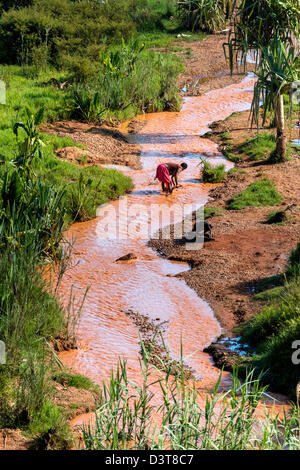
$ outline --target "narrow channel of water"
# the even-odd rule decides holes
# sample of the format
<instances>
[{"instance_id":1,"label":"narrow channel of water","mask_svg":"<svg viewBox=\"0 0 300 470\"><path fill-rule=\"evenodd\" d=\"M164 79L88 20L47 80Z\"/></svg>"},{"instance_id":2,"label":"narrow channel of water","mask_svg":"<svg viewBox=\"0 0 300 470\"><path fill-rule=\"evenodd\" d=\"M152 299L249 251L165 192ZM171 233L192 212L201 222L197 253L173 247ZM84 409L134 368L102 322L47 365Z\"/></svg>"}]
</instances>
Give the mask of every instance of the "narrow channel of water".
<instances>
[{"instance_id":1,"label":"narrow channel of water","mask_svg":"<svg viewBox=\"0 0 300 470\"><path fill-rule=\"evenodd\" d=\"M214 366L208 354L202 352L220 333L221 329L209 305L181 280L166 274L175 274L189 267L160 258L146 244L146 240L132 239L103 239L100 235L105 214L118 224L119 200L99 210L99 218L88 222L74 224L66 234L67 238L75 240L74 261L78 264L65 275L62 287L66 299L73 284L80 298L86 286L90 287L83 309L78 330L80 350L62 353L61 358L65 364L72 366L77 371L87 375L98 383L108 376L112 367L116 365L119 357L124 357L128 360L129 375L136 381L139 376L139 337L137 329L123 310L132 309L155 320L168 321L166 340L173 357L179 357L181 337L183 341L184 355L189 356L186 362L195 370L199 386L203 390L212 386L220 373ZM142 170L123 169L132 178L136 187L125 200L129 211L129 221L133 224L148 223L147 208L154 204L163 204L167 206L191 204L200 205L207 201L210 186L200 183L199 155L209 156L217 162L222 159L214 142L202 137L208 130L208 123L226 118L234 112L249 109L252 98L253 77L248 76L240 83L207 93L201 96L185 98L181 112L148 114L137 118L146 121L142 131L134 137L141 146ZM189 167L181 176L181 187L168 197L160 193L160 186L152 184L157 164L164 162L185 160ZM138 258L127 263L115 263L116 259L132 251ZM145 210L138 211L137 204L142 204Z\"/></svg>"}]
</instances>

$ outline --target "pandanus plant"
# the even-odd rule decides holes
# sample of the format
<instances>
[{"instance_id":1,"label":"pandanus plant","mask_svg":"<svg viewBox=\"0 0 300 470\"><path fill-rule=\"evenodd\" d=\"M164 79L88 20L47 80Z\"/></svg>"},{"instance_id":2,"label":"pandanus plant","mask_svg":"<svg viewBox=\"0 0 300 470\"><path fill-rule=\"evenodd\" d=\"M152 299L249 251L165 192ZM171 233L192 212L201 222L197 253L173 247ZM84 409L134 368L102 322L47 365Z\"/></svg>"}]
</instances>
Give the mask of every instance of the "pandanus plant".
<instances>
[{"instance_id":1,"label":"pandanus plant","mask_svg":"<svg viewBox=\"0 0 300 470\"><path fill-rule=\"evenodd\" d=\"M223 44L225 55L229 60L231 72L233 72L234 63L242 63L246 69L248 51L254 51L257 55L261 46L267 47L270 41L276 38L280 38L285 44L290 44L299 36L300 13L300 0L233 0L231 8L232 14L232 26L230 29L227 42Z\"/></svg>"},{"instance_id":2,"label":"pandanus plant","mask_svg":"<svg viewBox=\"0 0 300 470\"><path fill-rule=\"evenodd\" d=\"M299 75L299 59L293 46L288 46L283 43L279 37L270 41L268 47L261 47L261 57L258 69L256 72L257 77L257 81L254 87L254 94L251 111L252 117L252 123L259 124L260 108L262 105L262 120L264 125L269 114L273 114L275 118L277 131L276 146L276 151L274 155L277 161L283 161L286 157L285 115L284 106L284 95L288 96L291 101L293 85L298 79Z\"/></svg>"}]
</instances>

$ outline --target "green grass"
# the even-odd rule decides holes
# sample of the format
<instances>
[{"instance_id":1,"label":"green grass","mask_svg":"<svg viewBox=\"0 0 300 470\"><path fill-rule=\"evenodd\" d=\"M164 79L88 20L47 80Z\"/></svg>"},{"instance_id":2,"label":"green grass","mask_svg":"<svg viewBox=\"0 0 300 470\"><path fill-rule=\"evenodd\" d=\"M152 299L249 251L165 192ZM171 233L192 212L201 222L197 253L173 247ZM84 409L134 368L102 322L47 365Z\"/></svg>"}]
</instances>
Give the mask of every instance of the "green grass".
<instances>
[{"instance_id":1,"label":"green grass","mask_svg":"<svg viewBox=\"0 0 300 470\"><path fill-rule=\"evenodd\" d=\"M209 207L205 206L204 209L204 218L206 219L212 217L219 217L223 215L225 211L223 209L215 207Z\"/></svg>"},{"instance_id":2,"label":"green grass","mask_svg":"<svg viewBox=\"0 0 300 470\"><path fill-rule=\"evenodd\" d=\"M270 289L268 289L262 292L260 292L254 295L253 299L256 300L265 302L270 301L277 299L281 296L285 289L285 287L283 286L277 286Z\"/></svg>"},{"instance_id":3,"label":"green grass","mask_svg":"<svg viewBox=\"0 0 300 470\"><path fill-rule=\"evenodd\" d=\"M65 203L67 207L67 213L66 224L76 220L82 221L95 217L97 206L128 192L133 186L131 180L116 170L106 169L95 167L82 167L60 159L54 154L54 150L68 146L75 146L82 147L69 138L63 138L53 135L42 134L41 138L45 144L43 148L43 159L34 162L34 172L41 181L45 181L57 188L64 187L66 192ZM43 106L45 110L45 121L66 117L66 93L50 87L41 87L39 83L53 75L51 69L38 81L23 76L20 67L10 66L4 68L8 77L9 88L7 94L7 105L0 105L3 111L0 115L0 159L8 162L15 158L17 153L17 145L15 136L12 129L14 122L22 120L24 117L22 105L29 105L31 110L35 112ZM7 170L3 164L0 168L0 176Z\"/></svg>"},{"instance_id":4,"label":"green grass","mask_svg":"<svg viewBox=\"0 0 300 470\"><path fill-rule=\"evenodd\" d=\"M139 55L134 65L133 69L129 72L125 70L128 66L126 61L116 73L112 74L110 71L100 69L101 72L96 80L91 83L90 88L93 92L98 92L99 100L99 107L106 109L100 117L105 120L127 120L143 112L172 111L179 111L181 102L178 88L176 83L178 74L183 71L184 67L180 58L173 54L166 53L160 54L150 50L144 50ZM111 52L111 54L119 53L120 47ZM85 92L79 88L79 94ZM77 107L77 101L74 106Z\"/></svg>"},{"instance_id":5,"label":"green grass","mask_svg":"<svg viewBox=\"0 0 300 470\"><path fill-rule=\"evenodd\" d=\"M231 387L226 393L220 390L221 375L214 389L205 395L205 403L203 403L203 392L185 379L184 366L184 358L182 357L177 371L171 372L172 365L163 365L165 373L161 374L160 366L156 367L149 363L152 352L152 344L147 348L142 345L141 375L144 379L142 384L132 388L128 379L126 362L120 360L115 371L112 371L109 382L103 384L95 417L95 426L83 426L83 436L84 448L90 450L165 450L167 445L168 450L236 450L299 449L299 426L297 409L293 407L290 415L284 415L282 419L273 416L265 409L263 418L260 422L261 432L257 432L257 420L255 413L266 391L266 387L262 386L259 379L255 379L253 371L246 371L244 380L240 381L235 370ZM162 399L159 408L153 399L154 395L150 391L150 383L153 376L157 377L156 386L160 388Z\"/></svg>"},{"instance_id":6,"label":"green grass","mask_svg":"<svg viewBox=\"0 0 300 470\"><path fill-rule=\"evenodd\" d=\"M248 173L246 171L239 168L232 168L227 172L228 176L236 174L241 174L239 175L246 174Z\"/></svg>"},{"instance_id":7,"label":"green grass","mask_svg":"<svg viewBox=\"0 0 300 470\"><path fill-rule=\"evenodd\" d=\"M270 278L270 283L264 282L265 290L255 295L253 299L265 302L267 305L250 321L244 324L239 331L241 338L253 348L254 354L251 359L251 364L259 371L265 371L264 381L271 384L274 389L288 395L294 399L296 386L300 379L299 366L291 361L294 350L292 347L293 343L300 338L300 266L300 243L291 254L286 272L276 278ZM274 287L269 288L270 284Z\"/></svg>"},{"instance_id":8,"label":"green grass","mask_svg":"<svg viewBox=\"0 0 300 470\"><path fill-rule=\"evenodd\" d=\"M274 135L267 132L264 132L248 140L240 146L240 150L245 154L252 160L258 160L267 159L270 155L276 148L276 139Z\"/></svg>"},{"instance_id":9,"label":"green grass","mask_svg":"<svg viewBox=\"0 0 300 470\"><path fill-rule=\"evenodd\" d=\"M36 415L30 424L27 432L31 437L35 437L33 444L31 447L32 450L45 450L49 449L54 450L69 450L72 448L73 442L72 434L67 422L61 409L49 401L46 401Z\"/></svg>"},{"instance_id":10,"label":"green grass","mask_svg":"<svg viewBox=\"0 0 300 470\"><path fill-rule=\"evenodd\" d=\"M288 214L282 211L271 211L269 214L267 219L266 222L268 224L284 225L293 219L292 218L289 214Z\"/></svg>"},{"instance_id":11,"label":"green grass","mask_svg":"<svg viewBox=\"0 0 300 470\"><path fill-rule=\"evenodd\" d=\"M242 156L231 152L227 149L229 148L226 148L222 150L223 155L230 161L234 163L238 163L238 162L242 161Z\"/></svg>"},{"instance_id":12,"label":"green grass","mask_svg":"<svg viewBox=\"0 0 300 470\"><path fill-rule=\"evenodd\" d=\"M228 132L224 132L221 137L221 139L224 143L228 143L231 139L231 134Z\"/></svg>"},{"instance_id":13,"label":"green grass","mask_svg":"<svg viewBox=\"0 0 300 470\"><path fill-rule=\"evenodd\" d=\"M223 182L226 178L226 174L225 165L223 164L217 165L215 166L211 164L206 160L202 160L202 178L204 182L211 183L218 183Z\"/></svg>"},{"instance_id":14,"label":"green grass","mask_svg":"<svg viewBox=\"0 0 300 470\"><path fill-rule=\"evenodd\" d=\"M98 390L98 386L95 385L88 377L78 374L70 374L66 372L59 372L54 375L53 378L54 381L63 385L67 385L68 386L86 390Z\"/></svg>"},{"instance_id":15,"label":"green grass","mask_svg":"<svg viewBox=\"0 0 300 470\"><path fill-rule=\"evenodd\" d=\"M245 208L250 206L254 207L265 206L273 206L282 202L282 197L277 191L273 181L269 179L261 179L251 184L243 191L235 196L228 202L227 209L232 210L241 210Z\"/></svg>"}]
</instances>

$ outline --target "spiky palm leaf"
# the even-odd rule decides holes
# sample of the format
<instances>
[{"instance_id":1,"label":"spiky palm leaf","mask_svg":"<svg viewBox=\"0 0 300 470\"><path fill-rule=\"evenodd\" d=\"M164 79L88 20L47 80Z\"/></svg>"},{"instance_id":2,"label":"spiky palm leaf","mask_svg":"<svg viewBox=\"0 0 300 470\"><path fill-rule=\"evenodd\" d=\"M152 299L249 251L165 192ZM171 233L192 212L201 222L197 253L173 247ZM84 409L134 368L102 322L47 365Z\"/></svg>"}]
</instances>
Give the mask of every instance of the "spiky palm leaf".
<instances>
[{"instance_id":1,"label":"spiky palm leaf","mask_svg":"<svg viewBox=\"0 0 300 470\"><path fill-rule=\"evenodd\" d=\"M271 41L267 47L261 47L261 59L258 71L255 72L258 78L254 88L254 95L251 109L252 123L258 124L259 116L259 111L261 104L263 107L263 125L266 121L268 112L274 113L277 99L280 94L288 93L293 83L298 80L299 70L299 65L297 65L297 55L294 47L286 47L281 40L278 38Z\"/></svg>"},{"instance_id":2,"label":"spiky palm leaf","mask_svg":"<svg viewBox=\"0 0 300 470\"><path fill-rule=\"evenodd\" d=\"M263 109L263 114L262 119L264 125L269 112L275 116L277 132L275 157L277 161L282 161L286 155L285 122L283 94L287 94L291 100L291 90L294 82L298 80L299 74L299 61L294 47L287 47L278 37L270 42L267 47L261 47L261 56L259 68L256 74L258 79L254 87L254 95L251 108L252 123L258 124L261 104Z\"/></svg>"}]
</instances>

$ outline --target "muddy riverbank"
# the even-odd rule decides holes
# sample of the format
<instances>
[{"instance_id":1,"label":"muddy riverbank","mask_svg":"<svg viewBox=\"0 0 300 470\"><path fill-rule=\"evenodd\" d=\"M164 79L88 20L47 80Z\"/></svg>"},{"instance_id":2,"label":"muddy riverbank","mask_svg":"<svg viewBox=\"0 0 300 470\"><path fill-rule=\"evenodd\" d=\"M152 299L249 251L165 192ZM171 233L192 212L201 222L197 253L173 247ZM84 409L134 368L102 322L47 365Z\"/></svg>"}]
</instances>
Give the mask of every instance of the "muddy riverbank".
<instances>
[{"instance_id":1,"label":"muddy riverbank","mask_svg":"<svg viewBox=\"0 0 300 470\"><path fill-rule=\"evenodd\" d=\"M218 209L220 215L212 217L208 221L213 225L214 241L205 242L203 249L195 251L187 250L176 240L151 240L150 245L153 249L163 250L167 258L186 261L192 266L191 270L178 275L203 298L211 305L225 332L230 333L234 327L249 319L261 309L261 303L252 301L253 294L263 280L284 271L290 251L295 248L299 240L300 232L300 185L299 178L300 164L299 153L292 149L290 160L280 164L267 164L263 161L252 161L244 157L243 162L236 164L239 171L229 176L226 182L210 191L207 206ZM272 178L283 199L282 205L274 207L249 207L239 211L225 209L228 200L252 183L263 178ZM258 131L249 129L248 112L235 114L224 121L212 124L209 138L218 144L221 151L225 147L222 138L224 132L230 133L230 144L234 147L246 139L255 136ZM284 224L267 224L266 221L271 211L284 209L291 205L296 205L289 221ZM293 138L297 137L298 128L293 128Z\"/></svg>"}]
</instances>

